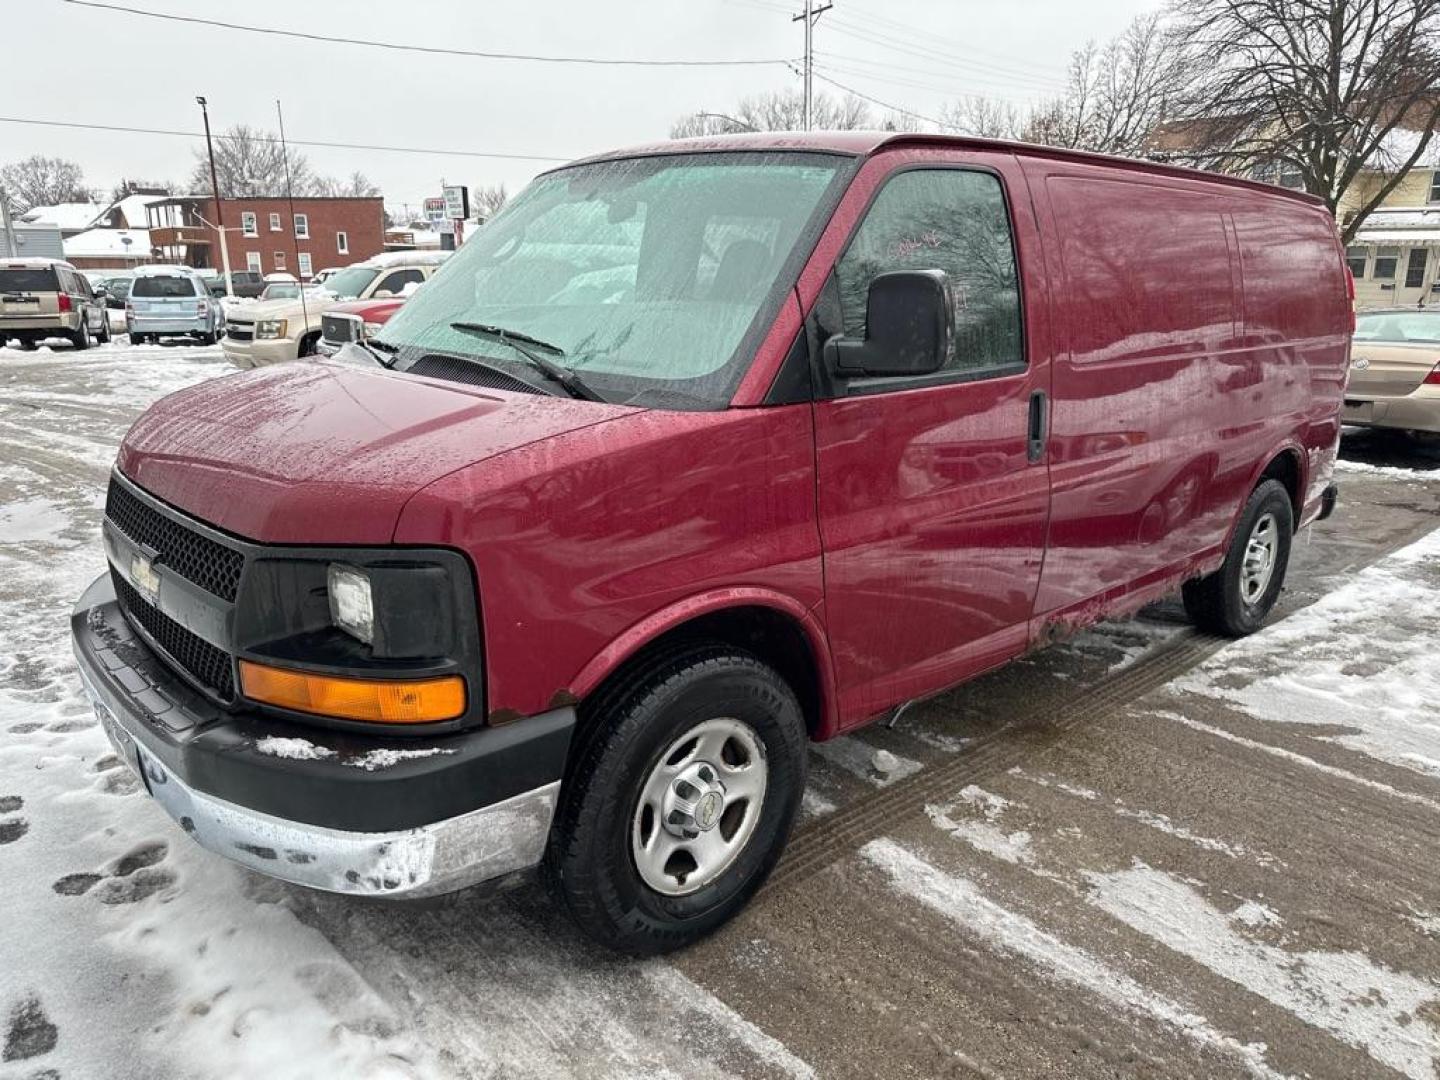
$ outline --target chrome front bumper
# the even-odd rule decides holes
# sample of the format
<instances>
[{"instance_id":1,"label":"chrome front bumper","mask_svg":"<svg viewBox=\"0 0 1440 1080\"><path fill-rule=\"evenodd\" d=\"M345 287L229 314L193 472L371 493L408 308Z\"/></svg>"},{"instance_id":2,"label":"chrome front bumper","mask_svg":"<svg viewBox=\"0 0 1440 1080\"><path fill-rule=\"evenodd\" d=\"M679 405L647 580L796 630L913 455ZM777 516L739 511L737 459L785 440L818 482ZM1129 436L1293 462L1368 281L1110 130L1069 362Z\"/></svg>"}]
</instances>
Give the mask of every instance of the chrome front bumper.
<instances>
[{"instance_id":1,"label":"chrome front bumper","mask_svg":"<svg viewBox=\"0 0 1440 1080\"><path fill-rule=\"evenodd\" d=\"M560 788L557 781L454 818L402 831L375 833L349 832L281 819L213 797L189 787L135 742L81 670L82 681L113 748L170 817L200 846L260 873L303 886L336 893L414 898L443 894L538 865L543 855Z\"/></svg>"}]
</instances>

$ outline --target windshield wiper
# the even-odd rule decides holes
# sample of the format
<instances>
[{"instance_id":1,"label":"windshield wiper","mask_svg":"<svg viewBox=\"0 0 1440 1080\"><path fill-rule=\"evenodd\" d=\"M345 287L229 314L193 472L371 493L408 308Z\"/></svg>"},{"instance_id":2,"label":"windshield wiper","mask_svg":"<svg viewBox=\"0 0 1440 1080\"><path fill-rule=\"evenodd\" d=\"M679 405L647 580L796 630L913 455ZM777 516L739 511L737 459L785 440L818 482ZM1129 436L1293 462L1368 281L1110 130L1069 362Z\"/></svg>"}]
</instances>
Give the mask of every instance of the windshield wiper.
<instances>
[{"instance_id":1,"label":"windshield wiper","mask_svg":"<svg viewBox=\"0 0 1440 1080\"><path fill-rule=\"evenodd\" d=\"M496 340L512 348L543 374L560 385L574 398L603 403L604 398L588 386L574 369L555 362L534 349L541 349L563 357L565 353L560 347L523 333L489 324L460 321L449 324L452 329Z\"/></svg>"},{"instance_id":2,"label":"windshield wiper","mask_svg":"<svg viewBox=\"0 0 1440 1080\"><path fill-rule=\"evenodd\" d=\"M347 343L357 346L368 353L381 365L387 368L393 368L396 359L395 355L398 351L397 347L377 342L368 342L363 340L355 339Z\"/></svg>"}]
</instances>

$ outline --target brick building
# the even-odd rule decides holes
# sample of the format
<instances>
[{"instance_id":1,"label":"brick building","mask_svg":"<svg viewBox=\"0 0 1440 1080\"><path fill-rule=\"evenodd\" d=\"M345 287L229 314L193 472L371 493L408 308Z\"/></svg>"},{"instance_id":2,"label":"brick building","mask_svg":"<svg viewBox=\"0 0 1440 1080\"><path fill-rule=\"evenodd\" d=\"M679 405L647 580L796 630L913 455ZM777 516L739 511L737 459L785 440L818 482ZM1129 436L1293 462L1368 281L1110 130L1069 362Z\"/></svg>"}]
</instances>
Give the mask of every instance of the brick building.
<instances>
[{"instance_id":1,"label":"brick building","mask_svg":"<svg viewBox=\"0 0 1440 1080\"><path fill-rule=\"evenodd\" d=\"M322 269L358 262L384 251L384 211L382 198L318 197L294 199L293 208L287 198L226 198L222 202L231 270L252 269L263 273L286 272L305 280ZM222 260L215 224L214 199L207 196L179 196L152 202L146 209L152 251L159 261L219 270Z\"/></svg>"}]
</instances>

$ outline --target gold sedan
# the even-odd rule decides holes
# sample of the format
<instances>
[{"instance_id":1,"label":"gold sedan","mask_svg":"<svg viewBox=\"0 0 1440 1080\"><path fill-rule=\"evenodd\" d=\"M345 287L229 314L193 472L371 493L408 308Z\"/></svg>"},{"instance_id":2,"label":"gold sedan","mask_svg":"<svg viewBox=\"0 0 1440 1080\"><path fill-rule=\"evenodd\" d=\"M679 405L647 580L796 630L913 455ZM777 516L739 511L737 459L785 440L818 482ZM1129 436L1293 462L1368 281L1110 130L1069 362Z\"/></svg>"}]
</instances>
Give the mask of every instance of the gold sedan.
<instances>
[{"instance_id":1,"label":"gold sedan","mask_svg":"<svg viewBox=\"0 0 1440 1080\"><path fill-rule=\"evenodd\" d=\"M1440 433L1440 310L1392 309L1359 313L1352 346L1350 376L1344 404L1343 423L1354 425Z\"/></svg>"}]
</instances>

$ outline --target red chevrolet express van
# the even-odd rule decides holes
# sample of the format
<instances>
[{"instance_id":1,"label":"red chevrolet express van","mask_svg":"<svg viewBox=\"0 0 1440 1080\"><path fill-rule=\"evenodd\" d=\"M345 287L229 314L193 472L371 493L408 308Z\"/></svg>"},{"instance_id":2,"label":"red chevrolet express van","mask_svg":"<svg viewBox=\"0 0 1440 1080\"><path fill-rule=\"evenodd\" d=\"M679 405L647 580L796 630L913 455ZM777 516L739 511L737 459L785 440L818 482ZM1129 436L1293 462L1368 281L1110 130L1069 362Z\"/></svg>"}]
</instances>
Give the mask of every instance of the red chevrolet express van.
<instances>
[{"instance_id":1,"label":"red chevrolet express van","mask_svg":"<svg viewBox=\"0 0 1440 1080\"><path fill-rule=\"evenodd\" d=\"M542 864L559 900L596 939L637 954L679 947L721 924L754 893L782 853L805 787L807 740L828 740L998 666L1067 631L1179 590L1200 627L1232 636L1256 630L1280 591L1295 530L1329 512L1352 315L1343 253L1323 205L1291 191L1154 164L974 139L848 133L752 136L666 143L601 156L545 173L467 243L376 336L332 359L218 378L161 400L126 435L110 483L103 532L110 570L82 596L72 620L80 671L111 739L157 801L201 845L260 872L320 889L389 897L435 894Z\"/></svg>"}]
</instances>

